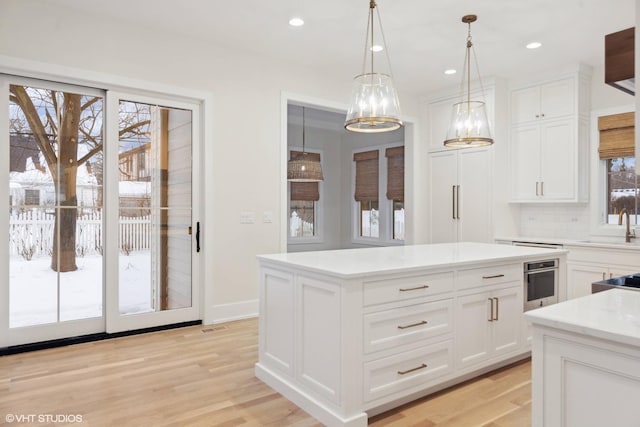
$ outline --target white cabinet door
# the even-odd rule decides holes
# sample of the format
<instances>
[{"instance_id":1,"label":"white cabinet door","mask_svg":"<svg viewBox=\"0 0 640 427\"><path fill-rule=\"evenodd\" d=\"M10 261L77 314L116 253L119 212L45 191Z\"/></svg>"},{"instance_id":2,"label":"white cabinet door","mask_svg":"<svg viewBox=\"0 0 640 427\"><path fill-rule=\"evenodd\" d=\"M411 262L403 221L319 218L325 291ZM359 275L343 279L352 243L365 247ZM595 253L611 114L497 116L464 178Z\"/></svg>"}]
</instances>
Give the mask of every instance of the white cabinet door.
<instances>
[{"instance_id":1,"label":"white cabinet door","mask_svg":"<svg viewBox=\"0 0 640 427\"><path fill-rule=\"evenodd\" d=\"M455 242L457 239L457 221L455 218L455 207L457 187L457 151L452 150L429 154L429 161L430 187L430 213L429 217L431 237L431 243L438 243Z\"/></svg>"},{"instance_id":2,"label":"white cabinet door","mask_svg":"<svg viewBox=\"0 0 640 427\"><path fill-rule=\"evenodd\" d=\"M522 284L518 283L507 288L464 296L457 299L456 306L456 368L465 368L476 364L493 357L503 355L518 350L522 343L522 319L523 307Z\"/></svg>"},{"instance_id":3,"label":"white cabinet door","mask_svg":"<svg viewBox=\"0 0 640 427\"><path fill-rule=\"evenodd\" d=\"M512 192L514 200L523 201L531 201L535 200L539 197L540 189L540 129L537 124L517 127L512 130L511 152L512 162Z\"/></svg>"},{"instance_id":4,"label":"white cabinet door","mask_svg":"<svg viewBox=\"0 0 640 427\"><path fill-rule=\"evenodd\" d=\"M491 327L490 292L482 292L475 294L469 295L457 298L455 312L456 321L455 326L456 353L456 369L464 368L477 364L489 358L493 345L491 341Z\"/></svg>"},{"instance_id":5,"label":"white cabinet door","mask_svg":"<svg viewBox=\"0 0 640 427\"><path fill-rule=\"evenodd\" d=\"M591 284L594 282L603 280L607 274L607 268L599 265L588 265L567 263L567 289L568 299L571 299L591 294Z\"/></svg>"},{"instance_id":6,"label":"white cabinet door","mask_svg":"<svg viewBox=\"0 0 640 427\"><path fill-rule=\"evenodd\" d=\"M490 242L493 238L491 225L492 221L491 215L492 209L491 197L492 179L491 154L488 147L478 149L468 149L452 150L430 153L429 158L430 190L430 213L429 218L431 239L431 243L441 243L461 241Z\"/></svg>"},{"instance_id":7,"label":"white cabinet door","mask_svg":"<svg viewBox=\"0 0 640 427\"><path fill-rule=\"evenodd\" d=\"M534 86L513 91L511 95L511 124L520 124L539 120L540 108L540 89L538 86Z\"/></svg>"},{"instance_id":8,"label":"white cabinet door","mask_svg":"<svg viewBox=\"0 0 640 427\"><path fill-rule=\"evenodd\" d=\"M577 144L575 142L573 120L560 120L545 123L541 125L540 140L540 177L539 196L545 199L554 200L567 200L575 198L577 193L576 187L577 183L577 178L575 173Z\"/></svg>"},{"instance_id":9,"label":"white cabinet door","mask_svg":"<svg viewBox=\"0 0 640 427\"><path fill-rule=\"evenodd\" d=\"M459 151L458 168L458 231L457 241L484 242L490 242L493 237L491 229L492 221L492 211L491 194L493 174L489 148L475 150L464 149Z\"/></svg>"},{"instance_id":10,"label":"white cabinet door","mask_svg":"<svg viewBox=\"0 0 640 427\"><path fill-rule=\"evenodd\" d=\"M574 85L574 78L567 78L547 83L540 87L540 119L552 119L575 114L575 107L576 103Z\"/></svg>"},{"instance_id":11,"label":"white cabinet door","mask_svg":"<svg viewBox=\"0 0 640 427\"><path fill-rule=\"evenodd\" d=\"M496 291L494 291L490 297L495 298L495 320L491 322L492 332L492 339L493 345L492 350L494 355L498 355L511 352L519 348L522 341L522 332L521 325L523 309L523 286L519 283L514 286Z\"/></svg>"}]
</instances>

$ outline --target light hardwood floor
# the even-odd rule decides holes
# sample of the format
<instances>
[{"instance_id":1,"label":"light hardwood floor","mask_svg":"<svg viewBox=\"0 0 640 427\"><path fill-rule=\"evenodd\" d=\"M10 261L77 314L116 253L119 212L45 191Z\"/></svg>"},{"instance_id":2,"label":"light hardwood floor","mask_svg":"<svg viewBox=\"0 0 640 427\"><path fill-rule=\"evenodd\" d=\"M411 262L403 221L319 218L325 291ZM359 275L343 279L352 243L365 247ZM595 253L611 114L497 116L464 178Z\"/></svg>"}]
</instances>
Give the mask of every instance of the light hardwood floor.
<instances>
[{"instance_id":1,"label":"light hardwood floor","mask_svg":"<svg viewBox=\"0 0 640 427\"><path fill-rule=\"evenodd\" d=\"M35 423L6 423L6 415L80 415L82 423L55 423L49 425L103 426L321 426L318 422L257 379L253 371L257 356L258 331L256 318L213 326L197 326L14 355L0 357L0 425L38 425L37 418ZM530 362L525 362L492 373L372 418L370 426L493 426L525 427L530 425Z\"/></svg>"}]
</instances>

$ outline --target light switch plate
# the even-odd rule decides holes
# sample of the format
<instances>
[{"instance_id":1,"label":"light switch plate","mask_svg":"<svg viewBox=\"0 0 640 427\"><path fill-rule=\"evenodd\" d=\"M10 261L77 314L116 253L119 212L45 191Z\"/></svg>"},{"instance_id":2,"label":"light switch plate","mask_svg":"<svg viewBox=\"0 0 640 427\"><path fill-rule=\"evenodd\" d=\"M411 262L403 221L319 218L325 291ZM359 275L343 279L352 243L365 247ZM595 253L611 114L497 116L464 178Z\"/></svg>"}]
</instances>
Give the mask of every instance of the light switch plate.
<instances>
[{"instance_id":1,"label":"light switch plate","mask_svg":"<svg viewBox=\"0 0 640 427\"><path fill-rule=\"evenodd\" d=\"M243 211L241 212L240 213L240 223L243 224L252 224L256 222L256 214L255 212L247 211Z\"/></svg>"}]
</instances>

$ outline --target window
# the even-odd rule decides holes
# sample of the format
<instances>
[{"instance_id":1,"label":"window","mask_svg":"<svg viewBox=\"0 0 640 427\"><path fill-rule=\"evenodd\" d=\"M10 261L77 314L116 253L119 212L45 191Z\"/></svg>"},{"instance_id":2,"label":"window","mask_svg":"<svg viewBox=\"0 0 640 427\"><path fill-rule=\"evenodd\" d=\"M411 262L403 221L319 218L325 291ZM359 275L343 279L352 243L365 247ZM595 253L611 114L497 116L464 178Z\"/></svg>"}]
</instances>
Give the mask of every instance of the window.
<instances>
[{"instance_id":1,"label":"window","mask_svg":"<svg viewBox=\"0 0 640 427\"><path fill-rule=\"evenodd\" d=\"M635 165L635 157L622 157L606 160L607 168L607 213L606 224L618 224L620 212L624 209L630 214L630 223L634 225L639 224L638 217L640 214L640 187Z\"/></svg>"},{"instance_id":2,"label":"window","mask_svg":"<svg viewBox=\"0 0 640 427\"><path fill-rule=\"evenodd\" d=\"M386 195L388 200L392 202L393 219L392 226L392 240L404 240L404 146L400 146L385 149L385 155L387 159L387 191Z\"/></svg>"},{"instance_id":3,"label":"window","mask_svg":"<svg viewBox=\"0 0 640 427\"><path fill-rule=\"evenodd\" d=\"M34 206L38 206L40 203L40 190L26 189L25 192L25 205Z\"/></svg>"},{"instance_id":4,"label":"window","mask_svg":"<svg viewBox=\"0 0 640 427\"><path fill-rule=\"evenodd\" d=\"M378 197L379 187L379 150L354 153L354 158L356 171L355 176L355 193L354 198L358 202L359 210L359 237L371 237L378 238L380 233Z\"/></svg>"},{"instance_id":5,"label":"window","mask_svg":"<svg viewBox=\"0 0 640 427\"><path fill-rule=\"evenodd\" d=\"M318 236L317 217L317 204L320 198L319 189L319 182L290 182L289 201L289 237L298 239L305 238L312 238ZM312 153L306 152L306 155L313 160L320 161L321 159L320 153ZM302 152L291 150L289 159L293 160L302 155Z\"/></svg>"},{"instance_id":6,"label":"window","mask_svg":"<svg viewBox=\"0 0 640 427\"><path fill-rule=\"evenodd\" d=\"M355 164L355 191L354 198L356 202L355 206L357 210L356 215L355 238L374 239L388 243L396 242L401 243L405 237L404 180L404 146L399 146L390 147L354 153L353 159ZM381 165L379 161L381 155L385 156L386 162ZM382 196L379 192L380 188L386 188L386 192Z\"/></svg>"},{"instance_id":7,"label":"window","mask_svg":"<svg viewBox=\"0 0 640 427\"><path fill-rule=\"evenodd\" d=\"M636 172L636 164L634 154L634 112L598 117L598 124L600 138L598 150L600 159L606 164L606 216L603 222L607 224L618 224L620 212L624 209L628 212L631 224L638 224L638 217L640 213L640 201L639 182Z\"/></svg>"}]
</instances>

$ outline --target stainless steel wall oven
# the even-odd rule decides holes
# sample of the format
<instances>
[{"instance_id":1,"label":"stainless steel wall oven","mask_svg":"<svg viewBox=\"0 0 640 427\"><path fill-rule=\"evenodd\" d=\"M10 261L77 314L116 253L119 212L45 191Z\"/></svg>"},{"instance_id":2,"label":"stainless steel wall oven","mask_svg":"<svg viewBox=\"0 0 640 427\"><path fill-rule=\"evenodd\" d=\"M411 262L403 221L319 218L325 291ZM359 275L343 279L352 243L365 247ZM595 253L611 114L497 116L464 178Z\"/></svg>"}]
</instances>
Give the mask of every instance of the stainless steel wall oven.
<instances>
[{"instance_id":1,"label":"stainless steel wall oven","mask_svg":"<svg viewBox=\"0 0 640 427\"><path fill-rule=\"evenodd\" d=\"M542 261L528 262L524 264L524 311L556 303L558 302L558 285L559 281L558 274L559 259L551 259Z\"/></svg>"}]
</instances>

